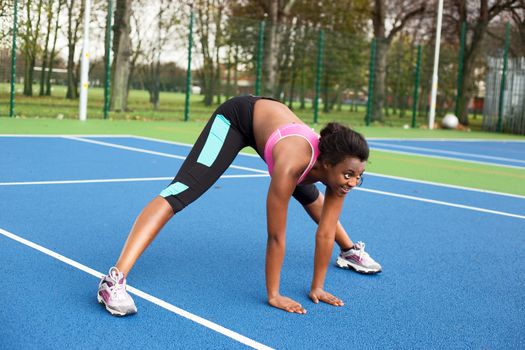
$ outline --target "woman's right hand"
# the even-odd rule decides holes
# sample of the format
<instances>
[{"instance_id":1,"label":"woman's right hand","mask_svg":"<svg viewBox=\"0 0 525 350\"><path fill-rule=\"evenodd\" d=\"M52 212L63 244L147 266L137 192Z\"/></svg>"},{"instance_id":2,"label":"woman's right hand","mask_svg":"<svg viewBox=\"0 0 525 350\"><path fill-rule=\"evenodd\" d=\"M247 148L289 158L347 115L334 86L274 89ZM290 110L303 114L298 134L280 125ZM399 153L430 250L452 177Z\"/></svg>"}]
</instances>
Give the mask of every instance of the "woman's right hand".
<instances>
[{"instance_id":1,"label":"woman's right hand","mask_svg":"<svg viewBox=\"0 0 525 350\"><path fill-rule=\"evenodd\" d=\"M306 310L297 302L287 297L279 295L276 296L268 299L268 303L273 306L280 309L293 313L304 314L306 314Z\"/></svg>"}]
</instances>

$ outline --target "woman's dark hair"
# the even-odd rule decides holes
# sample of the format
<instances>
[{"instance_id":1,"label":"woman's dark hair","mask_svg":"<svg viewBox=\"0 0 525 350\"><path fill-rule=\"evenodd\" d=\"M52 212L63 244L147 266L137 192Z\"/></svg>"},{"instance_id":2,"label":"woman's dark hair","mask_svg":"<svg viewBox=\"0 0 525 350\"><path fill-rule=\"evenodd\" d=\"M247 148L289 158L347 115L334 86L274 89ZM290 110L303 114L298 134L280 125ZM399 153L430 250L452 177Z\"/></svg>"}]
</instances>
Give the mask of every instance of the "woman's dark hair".
<instances>
[{"instance_id":1,"label":"woman's dark hair","mask_svg":"<svg viewBox=\"0 0 525 350\"><path fill-rule=\"evenodd\" d=\"M356 157L362 161L367 161L369 156L369 148L366 140L361 134L341 124L334 122L330 122L320 132L321 138L320 136L319 148L320 154L318 159L328 163L334 165L342 161L347 157Z\"/></svg>"}]
</instances>

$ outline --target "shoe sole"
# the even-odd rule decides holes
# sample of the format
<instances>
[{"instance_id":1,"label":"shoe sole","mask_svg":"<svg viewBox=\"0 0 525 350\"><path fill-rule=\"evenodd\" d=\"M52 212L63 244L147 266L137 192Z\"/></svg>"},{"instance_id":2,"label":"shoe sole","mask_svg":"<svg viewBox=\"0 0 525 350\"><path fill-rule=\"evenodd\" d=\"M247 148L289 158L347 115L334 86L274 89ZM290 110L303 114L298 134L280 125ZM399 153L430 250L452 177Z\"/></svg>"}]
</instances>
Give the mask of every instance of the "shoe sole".
<instances>
[{"instance_id":1,"label":"shoe sole","mask_svg":"<svg viewBox=\"0 0 525 350\"><path fill-rule=\"evenodd\" d=\"M382 270L381 269L377 270L365 268L361 266L354 264L351 263L339 257L338 258L336 262L337 266L343 269L351 269L359 273L366 274L376 274L382 272Z\"/></svg>"},{"instance_id":2,"label":"shoe sole","mask_svg":"<svg viewBox=\"0 0 525 350\"><path fill-rule=\"evenodd\" d=\"M102 297L98 294L97 293L97 297L98 303L104 305L106 310L112 315L115 316L123 317L124 316L136 313L136 311L134 312L127 313L121 312L117 310L111 308L107 305Z\"/></svg>"}]
</instances>

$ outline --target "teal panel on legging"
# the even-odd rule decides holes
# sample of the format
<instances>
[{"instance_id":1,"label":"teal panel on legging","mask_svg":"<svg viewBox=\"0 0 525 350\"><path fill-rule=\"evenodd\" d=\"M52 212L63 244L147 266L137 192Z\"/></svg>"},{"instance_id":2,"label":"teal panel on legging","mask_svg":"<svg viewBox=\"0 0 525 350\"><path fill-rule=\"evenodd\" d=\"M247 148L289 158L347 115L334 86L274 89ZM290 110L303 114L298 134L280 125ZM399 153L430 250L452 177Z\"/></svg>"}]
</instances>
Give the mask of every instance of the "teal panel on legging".
<instances>
[{"instance_id":1,"label":"teal panel on legging","mask_svg":"<svg viewBox=\"0 0 525 350\"><path fill-rule=\"evenodd\" d=\"M216 159L223 145L231 124L224 116L220 114L216 116L207 139L201 152L196 162L210 167Z\"/></svg>"},{"instance_id":2,"label":"teal panel on legging","mask_svg":"<svg viewBox=\"0 0 525 350\"><path fill-rule=\"evenodd\" d=\"M163 190L160 194L163 197L167 197L171 195L176 195L188 189L188 186L180 182L177 182L172 184Z\"/></svg>"}]
</instances>

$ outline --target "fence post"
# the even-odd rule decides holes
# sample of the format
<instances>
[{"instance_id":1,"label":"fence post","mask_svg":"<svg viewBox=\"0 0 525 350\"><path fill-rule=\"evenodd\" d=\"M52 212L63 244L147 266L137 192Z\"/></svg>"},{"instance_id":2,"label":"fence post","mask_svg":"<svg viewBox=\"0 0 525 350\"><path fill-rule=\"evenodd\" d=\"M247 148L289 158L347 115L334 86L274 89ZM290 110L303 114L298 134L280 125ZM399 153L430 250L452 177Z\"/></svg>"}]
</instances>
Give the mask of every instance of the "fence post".
<instances>
[{"instance_id":1,"label":"fence post","mask_svg":"<svg viewBox=\"0 0 525 350\"><path fill-rule=\"evenodd\" d=\"M365 117L365 125L368 126L370 125L371 116L371 112L373 100L374 79L375 71L375 58L376 44L376 40L374 37L371 44L370 62L369 67L369 79L368 90L367 111Z\"/></svg>"},{"instance_id":2,"label":"fence post","mask_svg":"<svg viewBox=\"0 0 525 350\"><path fill-rule=\"evenodd\" d=\"M455 114L457 117L460 113L460 94L462 93L461 86L463 78L463 71L464 53L466 34L466 22L463 22L461 26L460 43L458 66L457 90L455 106Z\"/></svg>"},{"instance_id":3,"label":"fence post","mask_svg":"<svg viewBox=\"0 0 525 350\"><path fill-rule=\"evenodd\" d=\"M321 29L320 33L318 49L317 68L314 103L314 124L317 124L318 120L319 96L320 98L320 88L322 71L323 59L324 36L324 31Z\"/></svg>"},{"instance_id":4,"label":"fence post","mask_svg":"<svg viewBox=\"0 0 525 350\"><path fill-rule=\"evenodd\" d=\"M265 25L265 21L261 21L259 25L258 49L257 53L256 70L255 96L256 95L257 97L260 93L261 79L262 64L264 45L264 37Z\"/></svg>"},{"instance_id":5,"label":"fence post","mask_svg":"<svg viewBox=\"0 0 525 350\"><path fill-rule=\"evenodd\" d=\"M499 101L498 111L498 115L497 132L502 132L503 113L504 99L505 95L504 93L506 82L506 76L507 66L508 54L510 38L510 24L508 21L505 28L505 39L503 59L503 68L501 82Z\"/></svg>"},{"instance_id":6,"label":"fence post","mask_svg":"<svg viewBox=\"0 0 525 350\"><path fill-rule=\"evenodd\" d=\"M10 94L10 105L9 116L14 118L14 102L15 90L16 68L16 49L17 27L17 20L18 20L17 16L18 0L14 0L14 9L13 32L12 42L11 65L11 71Z\"/></svg>"},{"instance_id":7,"label":"fence post","mask_svg":"<svg viewBox=\"0 0 525 350\"><path fill-rule=\"evenodd\" d=\"M417 45L417 58L415 76L415 80L413 98L412 119L412 128L416 128L416 119L418 100L418 95L419 83L420 75L421 53L421 45Z\"/></svg>"},{"instance_id":8,"label":"fence post","mask_svg":"<svg viewBox=\"0 0 525 350\"><path fill-rule=\"evenodd\" d=\"M84 26L83 31L83 39L81 55L80 72L80 85L79 108L79 120L84 121L87 119L87 108L89 85L89 62L90 58L89 37L89 24L91 9L91 0L84 0L84 17L83 22Z\"/></svg>"},{"instance_id":9,"label":"fence post","mask_svg":"<svg viewBox=\"0 0 525 350\"><path fill-rule=\"evenodd\" d=\"M191 6L190 11L190 22L189 26L188 47L188 57L187 70L186 89L185 104L184 121L188 121L189 117L189 107L191 88L191 68L192 52L193 40L192 36L193 32L193 19L194 15L193 10L193 6Z\"/></svg>"},{"instance_id":10,"label":"fence post","mask_svg":"<svg viewBox=\"0 0 525 350\"><path fill-rule=\"evenodd\" d=\"M105 72L104 95L104 109L103 111L104 115L104 119L108 118L109 109L110 105L110 62L112 35L112 20L113 4L113 0L108 0L108 10L106 28L105 56Z\"/></svg>"}]
</instances>

